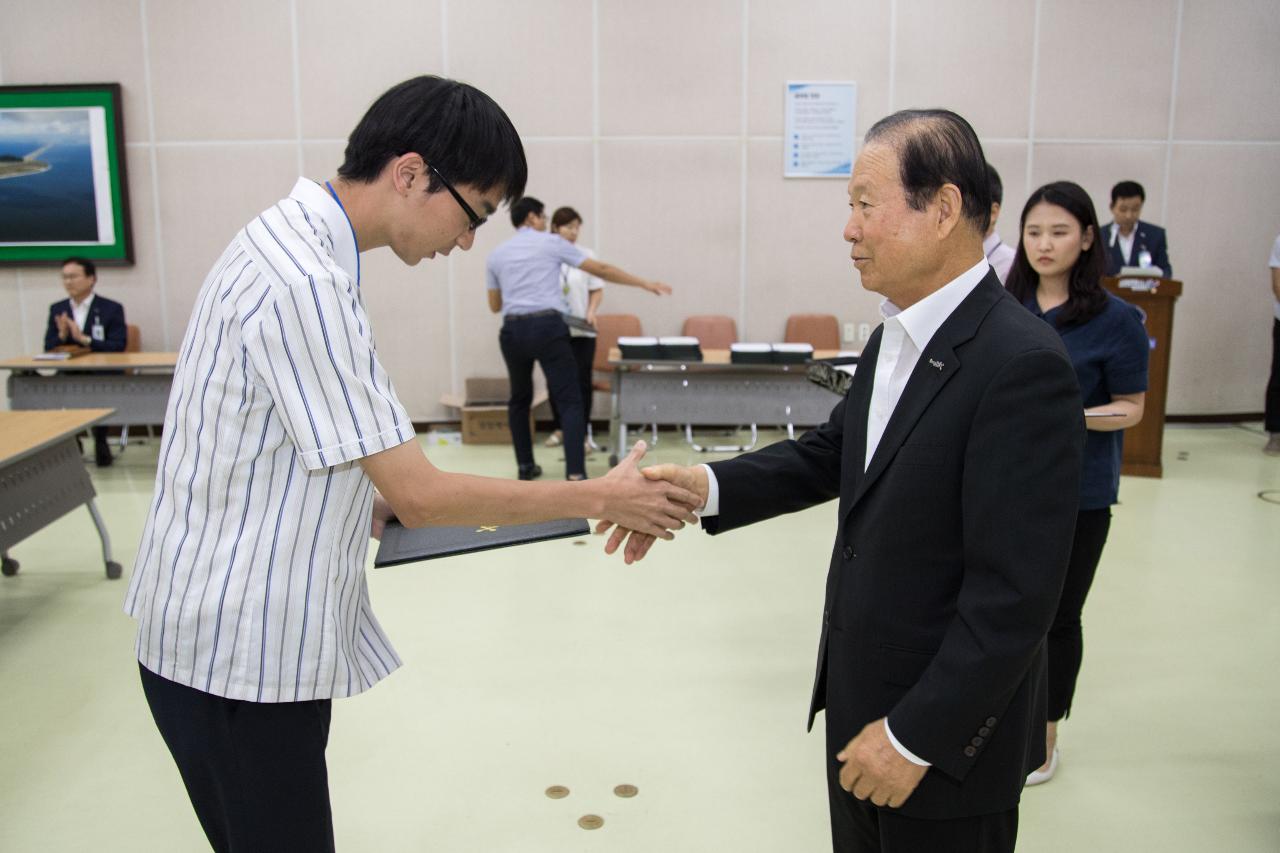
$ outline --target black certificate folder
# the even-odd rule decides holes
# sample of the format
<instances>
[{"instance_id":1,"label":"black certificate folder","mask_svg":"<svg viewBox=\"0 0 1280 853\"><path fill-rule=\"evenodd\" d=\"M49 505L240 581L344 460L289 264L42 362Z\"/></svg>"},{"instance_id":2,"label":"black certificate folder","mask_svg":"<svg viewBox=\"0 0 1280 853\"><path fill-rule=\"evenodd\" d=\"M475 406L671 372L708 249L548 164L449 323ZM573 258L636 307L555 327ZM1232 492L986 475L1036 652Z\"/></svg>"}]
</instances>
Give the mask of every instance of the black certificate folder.
<instances>
[{"instance_id":1,"label":"black certificate folder","mask_svg":"<svg viewBox=\"0 0 1280 853\"><path fill-rule=\"evenodd\" d=\"M585 536L590 534L590 527L586 519L572 519L522 525L473 525L446 527L407 528L396 522L391 522L386 525L374 562L376 568L562 538Z\"/></svg>"}]
</instances>

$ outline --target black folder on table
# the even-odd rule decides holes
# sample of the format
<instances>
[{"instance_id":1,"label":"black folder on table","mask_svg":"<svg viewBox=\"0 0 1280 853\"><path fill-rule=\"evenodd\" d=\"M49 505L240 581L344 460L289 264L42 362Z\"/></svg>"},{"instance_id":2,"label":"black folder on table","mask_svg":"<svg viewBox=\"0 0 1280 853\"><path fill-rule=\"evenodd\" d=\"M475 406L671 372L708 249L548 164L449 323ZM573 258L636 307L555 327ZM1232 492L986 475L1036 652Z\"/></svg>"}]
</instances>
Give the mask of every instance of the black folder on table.
<instances>
[{"instance_id":1,"label":"black folder on table","mask_svg":"<svg viewBox=\"0 0 1280 853\"><path fill-rule=\"evenodd\" d=\"M374 563L376 568L555 539L590 535L590 527L586 519L570 519L521 525L473 525L446 527L407 528L397 522L389 522L384 530Z\"/></svg>"}]
</instances>

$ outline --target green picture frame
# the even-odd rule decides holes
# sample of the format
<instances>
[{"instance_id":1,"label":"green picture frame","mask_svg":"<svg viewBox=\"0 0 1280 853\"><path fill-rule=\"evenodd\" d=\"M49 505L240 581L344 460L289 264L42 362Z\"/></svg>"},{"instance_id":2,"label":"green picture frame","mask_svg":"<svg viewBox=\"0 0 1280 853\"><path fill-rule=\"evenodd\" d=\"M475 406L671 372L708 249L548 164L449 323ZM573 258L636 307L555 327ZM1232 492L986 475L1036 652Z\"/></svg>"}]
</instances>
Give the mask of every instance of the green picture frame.
<instances>
[{"instance_id":1,"label":"green picture frame","mask_svg":"<svg viewBox=\"0 0 1280 853\"><path fill-rule=\"evenodd\" d=\"M129 206L121 93L119 83L90 83L82 84L0 86L0 266L57 266L66 256L83 256L105 265L133 265L134 253Z\"/></svg>"}]
</instances>

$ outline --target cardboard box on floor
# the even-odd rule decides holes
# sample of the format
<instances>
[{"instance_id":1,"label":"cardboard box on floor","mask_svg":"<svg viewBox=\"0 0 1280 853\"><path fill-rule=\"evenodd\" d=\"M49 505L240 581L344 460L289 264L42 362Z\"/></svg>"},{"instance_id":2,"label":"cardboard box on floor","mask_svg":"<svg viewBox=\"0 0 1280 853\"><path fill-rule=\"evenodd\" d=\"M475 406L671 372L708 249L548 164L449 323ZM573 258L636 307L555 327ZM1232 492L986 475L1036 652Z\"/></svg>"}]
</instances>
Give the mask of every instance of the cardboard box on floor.
<instances>
[{"instance_id":1,"label":"cardboard box on floor","mask_svg":"<svg viewBox=\"0 0 1280 853\"><path fill-rule=\"evenodd\" d=\"M509 380L505 377L470 377L465 380L465 391L464 395L448 394L441 396L442 405L460 410L462 442L466 444L511 444L507 410L507 402L509 398ZM533 430L532 410L548 400L546 391L539 391L534 394L530 417L530 429Z\"/></svg>"}]
</instances>

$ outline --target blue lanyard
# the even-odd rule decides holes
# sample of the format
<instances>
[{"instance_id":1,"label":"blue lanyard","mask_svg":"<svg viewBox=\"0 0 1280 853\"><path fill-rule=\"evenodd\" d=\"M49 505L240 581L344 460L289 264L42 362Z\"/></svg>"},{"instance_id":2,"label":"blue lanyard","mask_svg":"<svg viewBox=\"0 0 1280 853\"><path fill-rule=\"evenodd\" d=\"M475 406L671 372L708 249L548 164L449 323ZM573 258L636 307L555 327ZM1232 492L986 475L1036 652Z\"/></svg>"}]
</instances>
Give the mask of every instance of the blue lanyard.
<instances>
[{"instance_id":1,"label":"blue lanyard","mask_svg":"<svg viewBox=\"0 0 1280 853\"><path fill-rule=\"evenodd\" d=\"M342 211L347 221L352 234L353 241L356 247L357 271L357 287L360 283L360 251L354 227L349 218L341 201L334 190L330 182L326 180L325 185L328 191Z\"/></svg>"}]
</instances>

